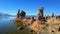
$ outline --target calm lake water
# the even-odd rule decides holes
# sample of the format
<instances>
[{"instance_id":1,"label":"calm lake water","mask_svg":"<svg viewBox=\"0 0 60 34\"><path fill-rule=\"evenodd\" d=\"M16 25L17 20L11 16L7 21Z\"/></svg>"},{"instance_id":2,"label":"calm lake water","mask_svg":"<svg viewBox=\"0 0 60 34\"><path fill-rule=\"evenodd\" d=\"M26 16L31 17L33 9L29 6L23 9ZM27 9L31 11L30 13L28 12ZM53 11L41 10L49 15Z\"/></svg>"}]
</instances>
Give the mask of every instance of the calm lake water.
<instances>
[{"instance_id":1,"label":"calm lake water","mask_svg":"<svg viewBox=\"0 0 60 34\"><path fill-rule=\"evenodd\" d=\"M0 34L30 34L26 29L20 30L17 29L16 24L14 24L13 19L16 17L10 17L4 18L0 17Z\"/></svg>"},{"instance_id":2,"label":"calm lake water","mask_svg":"<svg viewBox=\"0 0 60 34\"><path fill-rule=\"evenodd\" d=\"M0 18L0 34L6 34L10 32L15 31L17 28L13 21L13 19L16 17L8 17L10 18L6 17L8 18Z\"/></svg>"}]
</instances>

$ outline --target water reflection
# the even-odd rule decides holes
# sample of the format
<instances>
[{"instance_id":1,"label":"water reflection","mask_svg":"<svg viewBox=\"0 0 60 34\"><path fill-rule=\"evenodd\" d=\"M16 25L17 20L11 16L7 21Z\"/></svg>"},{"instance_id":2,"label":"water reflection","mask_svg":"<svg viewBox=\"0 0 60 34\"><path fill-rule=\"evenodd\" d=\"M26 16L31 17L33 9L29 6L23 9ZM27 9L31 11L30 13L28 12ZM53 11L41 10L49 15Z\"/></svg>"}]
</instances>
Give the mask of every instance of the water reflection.
<instances>
[{"instance_id":1,"label":"water reflection","mask_svg":"<svg viewBox=\"0 0 60 34\"><path fill-rule=\"evenodd\" d=\"M3 33L5 33L9 31L9 32L12 31L16 30L16 27L14 23L13 24L13 19L16 17L9 17L7 18L1 18L0 21L0 34Z\"/></svg>"}]
</instances>

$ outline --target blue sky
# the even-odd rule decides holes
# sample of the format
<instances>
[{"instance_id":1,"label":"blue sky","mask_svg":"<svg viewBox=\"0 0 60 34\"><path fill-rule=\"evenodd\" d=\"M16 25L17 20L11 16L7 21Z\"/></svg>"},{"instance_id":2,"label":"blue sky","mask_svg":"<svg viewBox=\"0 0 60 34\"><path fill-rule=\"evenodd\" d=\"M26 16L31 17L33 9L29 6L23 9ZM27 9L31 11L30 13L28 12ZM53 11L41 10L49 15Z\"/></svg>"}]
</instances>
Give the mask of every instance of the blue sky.
<instances>
[{"instance_id":1,"label":"blue sky","mask_svg":"<svg viewBox=\"0 0 60 34\"><path fill-rule=\"evenodd\" d=\"M0 13L5 13L9 14L16 15L18 11L18 9L23 10L25 11L27 15L37 15L38 11L38 10L42 5L44 8L44 14L49 15L52 13L54 13L56 15L60 15L60 0L0 0Z\"/></svg>"}]
</instances>

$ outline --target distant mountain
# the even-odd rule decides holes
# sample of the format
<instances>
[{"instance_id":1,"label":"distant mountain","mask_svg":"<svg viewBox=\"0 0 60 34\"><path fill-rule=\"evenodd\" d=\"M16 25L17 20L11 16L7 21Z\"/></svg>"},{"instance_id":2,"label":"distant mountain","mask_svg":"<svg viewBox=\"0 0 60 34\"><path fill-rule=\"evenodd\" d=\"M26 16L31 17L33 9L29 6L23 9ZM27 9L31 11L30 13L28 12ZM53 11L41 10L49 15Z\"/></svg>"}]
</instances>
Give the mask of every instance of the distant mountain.
<instances>
[{"instance_id":1,"label":"distant mountain","mask_svg":"<svg viewBox=\"0 0 60 34\"><path fill-rule=\"evenodd\" d=\"M26 15L27 18L31 18L34 17L36 19L37 16L35 15Z\"/></svg>"},{"instance_id":2,"label":"distant mountain","mask_svg":"<svg viewBox=\"0 0 60 34\"><path fill-rule=\"evenodd\" d=\"M4 13L0 13L0 17L5 17L16 16L14 15L6 14Z\"/></svg>"},{"instance_id":3,"label":"distant mountain","mask_svg":"<svg viewBox=\"0 0 60 34\"><path fill-rule=\"evenodd\" d=\"M35 15L28 15L25 17L33 17L31 16L36 17L36 15Z\"/></svg>"}]
</instances>

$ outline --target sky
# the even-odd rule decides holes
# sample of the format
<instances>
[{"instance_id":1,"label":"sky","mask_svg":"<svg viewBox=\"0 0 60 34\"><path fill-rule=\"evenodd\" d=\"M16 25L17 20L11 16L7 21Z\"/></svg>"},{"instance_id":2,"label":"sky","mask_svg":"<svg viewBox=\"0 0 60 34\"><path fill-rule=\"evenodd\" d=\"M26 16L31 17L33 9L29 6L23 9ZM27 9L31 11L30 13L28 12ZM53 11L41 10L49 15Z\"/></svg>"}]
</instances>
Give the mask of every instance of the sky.
<instances>
[{"instance_id":1,"label":"sky","mask_svg":"<svg viewBox=\"0 0 60 34\"><path fill-rule=\"evenodd\" d=\"M46 15L51 15L53 13L56 15L60 15L60 0L0 0L0 13L5 13L13 15L16 15L18 11L18 9L22 10L26 12L26 15L37 15L38 13L39 8L42 6L44 7L44 12L43 10L45 16Z\"/></svg>"}]
</instances>

